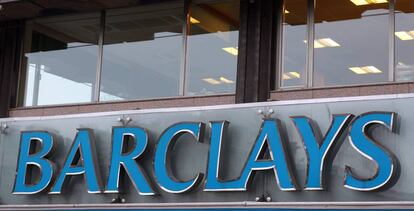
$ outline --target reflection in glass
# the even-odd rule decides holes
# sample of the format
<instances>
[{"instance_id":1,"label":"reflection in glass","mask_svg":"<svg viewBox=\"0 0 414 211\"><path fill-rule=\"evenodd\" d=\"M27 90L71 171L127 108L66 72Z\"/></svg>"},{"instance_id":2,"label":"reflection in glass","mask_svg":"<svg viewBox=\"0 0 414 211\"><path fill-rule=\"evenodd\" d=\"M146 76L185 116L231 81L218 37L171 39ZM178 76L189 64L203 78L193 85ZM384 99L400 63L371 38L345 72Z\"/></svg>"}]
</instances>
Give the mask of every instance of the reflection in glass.
<instances>
[{"instance_id":1,"label":"reflection in glass","mask_svg":"<svg viewBox=\"0 0 414 211\"><path fill-rule=\"evenodd\" d=\"M216 1L208 3L195 3L190 6L190 13L188 20L187 57L187 88L186 95L202 95L220 93L231 93L235 92L237 64L239 27L239 0L230 0L228 1Z\"/></svg>"},{"instance_id":2,"label":"reflection in glass","mask_svg":"<svg viewBox=\"0 0 414 211\"><path fill-rule=\"evenodd\" d=\"M281 77L282 81L281 87L304 86L306 85L306 72L307 50L307 43L306 45L307 37L307 0L285 0L284 4L283 21L283 59L282 63L283 69L283 73Z\"/></svg>"},{"instance_id":3,"label":"reflection in glass","mask_svg":"<svg viewBox=\"0 0 414 211\"><path fill-rule=\"evenodd\" d=\"M314 78L314 86L330 86L341 85L362 84L382 82L388 81L389 43L388 29L389 17L389 6L387 1L380 1L386 3L376 3L346 0L316 0L315 19Z\"/></svg>"},{"instance_id":4,"label":"reflection in glass","mask_svg":"<svg viewBox=\"0 0 414 211\"><path fill-rule=\"evenodd\" d=\"M414 50L414 5L412 0L396 0L396 9L395 32L395 61L396 81L414 81L414 58L413 54Z\"/></svg>"},{"instance_id":5,"label":"reflection in glass","mask_svg":"<svg viewBox=\"0 0 414 211\"><path fill-rule=\"evenodd\" d=\"M25 106L49 105L54 104L89 102L92 100L92 94L95 83L98 52L97 48L100 17L98 13L89 15L80 15L41 19L36 20L27 24L28 34L26 34L27 39L25 43L25 59L27 59Z\"/></svg>"},{"instance_id":6,"label":"reflection in glass","mask_svg":"<svg viewBox=\"0 0 414 211\"><path fill-rule=\"evenodd\" d=\"M180 73L182 49L183 8L182 5L168 4L163 3L146 7L142 6L137 8L133 8L111 11L107 13L105 31L105 43L103 51L103 57L100 101L118 100L125 100L175 96L179 95Z\"/></svg>"}]
</instances>

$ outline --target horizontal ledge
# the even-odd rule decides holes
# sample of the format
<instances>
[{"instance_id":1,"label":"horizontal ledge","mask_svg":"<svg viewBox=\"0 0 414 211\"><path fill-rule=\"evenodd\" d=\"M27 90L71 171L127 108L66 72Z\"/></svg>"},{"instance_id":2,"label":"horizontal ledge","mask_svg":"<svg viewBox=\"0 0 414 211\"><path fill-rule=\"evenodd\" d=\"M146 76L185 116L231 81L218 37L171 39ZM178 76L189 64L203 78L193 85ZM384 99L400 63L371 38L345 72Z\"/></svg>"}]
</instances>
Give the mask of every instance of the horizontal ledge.
<instances>
[{"instance_id":1,"label":"horizontal ledge","mask_svg":"<svg viewBox=\"0 0 414 211\"><path fill-rule=\"evenodd\" d=\"M125 115L145 114L154 113L182 112L200 111L211 110L234 109L241 108L264 107L275 106L298 105L308 104L323 103L333 103L344 102L361 101L384 100L411 98L414 98L414 93L409 93L407 94L398 94L382 95L362 96L350 97L328 98L311 99L299 100L275 101L255 103L236 104L220 105L207 106L187 107L166 108L148 109L136 110L114 111L107 112L89 113L75 114L52 116L28 117L16 117L6 118L0 119L0 122L27 121L46 120L64 119L77 118L100 117L106 116Z\"/></svg>"},{"instance_id":2,"label":"horizontal ledge","mask_svg":"<svg viewBox=\"0 0 414 211\"><path fill-rule=\"evenodd\" d=\"M348 209L414 209L414 201L381 201L359 202L250 202L246 201L244 202L216 202L194 203L140 203L110 204L112 203L104 204L55 204L33 205L0 205L0 210L51 210L70 209L74 210L79 209L153 209L207 209L205 208L214 209L226 209L237 208L241 209L246 208L267 209L271 208L278 209L286 209L290 208L301 209L339 209L343 208Z\"/></svg>"}]
</instances>

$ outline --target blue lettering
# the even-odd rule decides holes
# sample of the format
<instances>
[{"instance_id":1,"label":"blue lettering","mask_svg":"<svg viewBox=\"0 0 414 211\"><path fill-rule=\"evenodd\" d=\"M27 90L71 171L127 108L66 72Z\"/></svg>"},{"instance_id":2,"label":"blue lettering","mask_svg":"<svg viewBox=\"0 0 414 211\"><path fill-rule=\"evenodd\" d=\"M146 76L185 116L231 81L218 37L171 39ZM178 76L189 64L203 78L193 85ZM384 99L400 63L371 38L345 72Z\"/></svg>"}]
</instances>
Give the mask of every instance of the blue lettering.
<instances>
[{"instance_id":1,"label":"blue lettering","mask_svg":"<svg viewBox=\"0 0 414 211\"><path fill-rule=\"evenodd\" d=\"M169 169L169 152L171 151L172 147L182 134L188 133L192 135L196 138L198 142L203 142L203 133L204 127L203 123L179 123L174 125L169 128L161 135L156 151L154 159L154 164L155 174L157 178L159 184L162 189L167 192L172 193L183 193L191 190L196 187L197 184L200 183L204 175L199 172L195 178L185 182L180 182L176 179L170 178L174 175L170 175L171 169Z\"/></svg>"},{"instance_id":2,"label":"blue lettering","mask_svg":"<svg viewBox=\"0 0 414 211\"><path fill-rule=\"evenodd\" d=\"M327 172L328 169L327 164L332 165L332 161L338 149L342 143L344 133L352 119L353 115L347 114L349 115L333 115L332 123L325 136L321 139L321 133L309 118L301 116L297 117L291 117L299 133L304 144L308 159L307 179L306 184L306 190L324 190L326 187L325 178L329 172Z\"/></svg>"},{"instance_id":3,"label":"blue lettering","mask_svg":"<svg viewBox=\"0 0 414 211\"><path fill-rule=\"evenodd\" d=\"M121 167L124 167L133 184L138 191L140 195L155 195L154 190L150 186L148 182L149 181L147 177L144 173L143 169L137 164L136 159L140 157L145 150L147 146L148 141L148 137L147 133L144 129L140 128L124 128L120 127L118 128L113 128L112 151L108 181L105 193L119 193L119 188ZM123 148L125 144L125 140L128 136L132 138L134 142L134 148L129 152L123 153Z\"/></svg>"},{"instance_id":4,"label":"blue lettering","mask_svg":"<svg viewBox=\"0 0 414 211\"><path fill-rule=\"evenodd\" d=\"M376 113L367 113L360 116L355 119L352 124L349 136L351 144L360 154L369 159L374 161L377 167L377 172L372 178L366 179L357 178L349 166L346 166L345 187L351 189L361 191L371 191L385 189L391 187L396 181L399 174L399 168L398 160L389 152L369 137L371 137L369 133L371 126L379 124L383 125L393 132L395 131L395 120L396 114L387 112L378 112Z\"/></svg>"},{"instance_id":5,"label":"blue lettering","mask_svg":"<svg viewBox=\"0 0 414 211\"><path fill-rule=\"evenodd\" d=\"M60 194L63 186L66 180L67 180L67 176L84 175L88 189L88 193L101 193L101 188L100 177L98 167L96 163L95 148L93 138L93 131L90 129L79 129L64 165L56 181L51 190L50 194Z\"/></svg>"},{"instance_id":6,"label":"blue lettering","mask_svg":"<svg viewBox=\"0 0 414 211\"><path fill-rule=\"evenodd\" d=\"M266 119L263 123L257 139L255 143L240 177L236 180L221 182L218 177L221 144L224 131L228 124L226 121L220 122L212 122L211 125L212 129L210 155L209 154L208 174L205 191L246 191L249 181L251 181L252 175L255 171L273 170L280 189L284 191L293 191L297 190L297 187L290 171L290 166L289 166L280 132L280 120ZM259 160L264 151L264 147L266 140L269 148L270 159L266 160Z\"/></svg>"},{"instance_id":7,"label":"blue lettering","mask_svg":"<svg viewBox=\"0 0 414 211\"><path fill-rule=\"evenodd\" d=\"M53 176L54 166L52 162L47 159L47 156L50 155L53 149L54 141L52 135L46 132L22 132L21 136L21 140L20 149L17 167L17 173L14 188L13 194L35 194L45 190L51 181ZM41 172L40 174L40 178L36 184L26 184L26 179L28 167L30 165L38 167ZM36 140L41 144L41 149L37 152L31 152Z\"/></svg>"}]
</instances>

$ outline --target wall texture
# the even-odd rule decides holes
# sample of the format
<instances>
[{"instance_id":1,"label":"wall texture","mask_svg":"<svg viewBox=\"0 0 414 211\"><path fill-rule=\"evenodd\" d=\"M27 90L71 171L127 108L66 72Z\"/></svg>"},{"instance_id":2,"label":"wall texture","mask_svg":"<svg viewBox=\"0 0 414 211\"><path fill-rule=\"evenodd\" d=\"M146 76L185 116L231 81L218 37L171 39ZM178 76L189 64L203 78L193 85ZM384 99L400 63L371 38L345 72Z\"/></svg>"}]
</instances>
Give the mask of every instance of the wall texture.
<instances>
[{"instance_id":1,"label":"wall texture","mask_svg":"<svg viewBox=\"0 0 414 211\"><path fill-rule=\"evenodd\" d=\"M17 100L16 97L17 93L20 59L20 54L22 46L21 43L22 41L23 21L14 21L12 22L6 22L0 23L0 117L4 117L8 115L9 108L14 106Z\"/></svg>"}]
</instances>

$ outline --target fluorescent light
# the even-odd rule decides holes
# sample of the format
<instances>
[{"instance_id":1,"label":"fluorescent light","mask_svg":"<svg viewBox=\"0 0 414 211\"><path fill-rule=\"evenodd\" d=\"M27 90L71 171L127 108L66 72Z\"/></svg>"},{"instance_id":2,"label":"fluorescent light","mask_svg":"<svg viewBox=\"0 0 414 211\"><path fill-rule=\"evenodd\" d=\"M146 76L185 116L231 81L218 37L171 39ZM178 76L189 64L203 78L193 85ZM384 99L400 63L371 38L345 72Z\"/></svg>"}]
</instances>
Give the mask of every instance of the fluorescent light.
<instances>
[{"instance_id":1,"label":"fluorescent light","mask_svg":"<svg viewBox=\"0 0 414 211\"><path fill-rule=\"evenodd\" d=\"M198 24L201 22L197 19L192 17L190 17L190 23L193 24Z\"/></svg>"},{"instance_id":2,"label":"fluorescent light","mask_svg":"<svg viewBox=\"0 0 414 211\"><path fill-rule=\"evenodd\" d=\"M321 39L315 40L315 44L314 47L317 48L335 47L339 47L340 45L336 42L330 38L325 38Z\"/></svg>"},{"instance_id":3,"label":"fluorescent light","mask_svg":"<svg viewBox=\"0 0 414 211\"><path fill-rule=\"evenodd\" d=\"M296 72L289 72L289 74L296 78L300 78L301 77L300 73Z\"/></svg>"},{"instance_id":4,"label":"fluorescent light","mask_svg":"<svg viewBox=\"0 0 414 211\"><path fill-rule=\"evenodd\" d=\"M226 48L221 48L228 53L233 55L236 56L238 55L238 48L232 47L224 47Z\"/></svg>"},{"instance_id":5,"label":"fluorescent light","mask_svg":"<svg viewBox=\"0 0 414 211\"><path fill-rule=\"evenodd\" d=\"M323 39L318 39L314 41L314 48L326 48L331 47L329 48L336 47L340 47L341 45L332 39L330 38L321 38ZM304 40L305 43L308 43L306 42L308 41Z\"/></svg>"},{"instance_id":6,"label":"fluorescent light","mask_svg":"<svg viewBox=\"0 0 414 211\"><path fill-rule=\"evenodd\" d=\"M222 76L218 79L211 78L207 78L201 79L204 81L212 85L227 84L233 84L234 82L235 81L226 78Z\"/></svg>"},{"instance_id":7,"label":"fluorescent light","mask_svg":"<svg viewBox=\"0 0 414 211\"><path fill-rule=\"evenodd\" d=\"M231 80L224 77L220 77L220 81L227 84L232 84L235 82Z\"/></svg>"},{"instance_id":8,"label":"fluorescent light","mask_svg":"<svg viewBox=\"0 0 414 211\"><path fill-rule=\"evenodd\" d=\"M282 77L283 80L287 80L301 78L301 74L297 72L286 72L288 73L284 73Z\"/></svg>"},{"instance_id":9,"label":"fluorescent light","mask_svg":"<svg viewBox=\"0 0 414 211\"><path fill-rule=\"evenodd\" d=\"M364 67L350 67L349 69L353 72L359 75L372 74L378 74L383 72L374 66L366 66Z\"/></svg>"},{"instance_id":10,"label":"fluorescent light","mask_svg":"<svg viewBox=\"0 0 414 211\"><path fill-rule=\"evenodd\" d=\"M411 32L405 31L398 31L400 32L395 32L395 35L400 39L404 41L410 40L414 40L414 31L409 31Z\"/></svg>"},{"instance_id":11,"label":"fluorescent light","mask_svg":"<svg viewBox=\"0 0 414 211\"><path fill-rule=\"evenodd\" d=\"M284 80L288 80L293 79L291 77L285 74L283 74L282 79Z\"/></svg>"},{"instance_id":12,"label":"fluorescent light","mask_svg":"<svg viewBox=\"0 0 414 211\"><path fill-rule=\"evenodd\" d=\"M396 67L400 69L412 69L413 66L409 65L406 64L402 62L398 62Z\"/></svg>"},{"instance_id":13,"label":"fluorescent light","mask_svg":"<svg viewBox=\"0 0 414 211\"><path fill-rule=\"evenodd\" d=\"M206 78L202 79L202 80L212 85L217 85L221 84L221 82L215 79L211 78Z\"/></svg>"},{"instance_id":14,"label":"fluorescent light","mask_svg":"<svg viewBox=\"0 0 414 211\"><path fill-rule=\"evenodd\" d=\"M325 46L320 43L319 42L315 40L314 44L314 48L318 48L316 49L321 48L325 48Z\"/></svg>"},{"instance_id":15,"label":"fluorescent light","mask_svg":"<svg viewBox=\"0 0 414 211\"><path fill-rule=\"evenodd\" d=\"M375 4L387 3L389 1L387 0L349 0L353 3L358 6L364 5Z\"/></svg>"}]
</instances>

